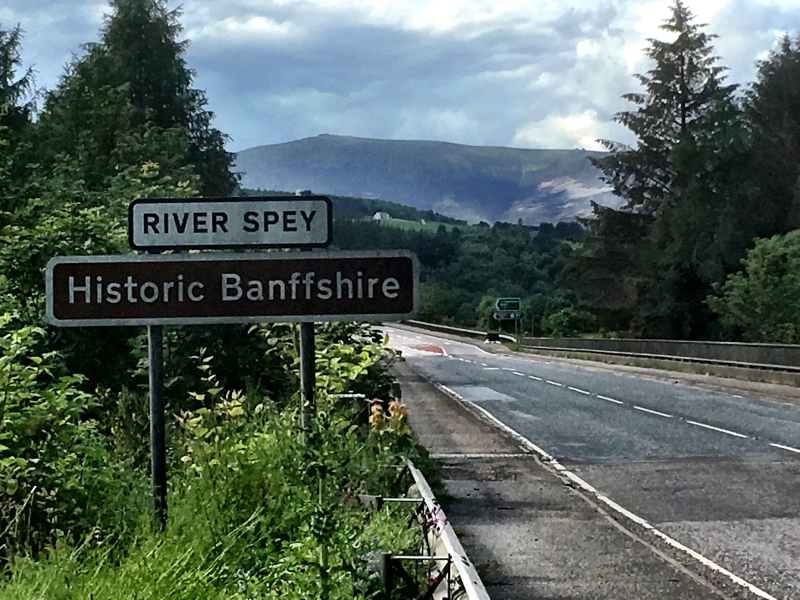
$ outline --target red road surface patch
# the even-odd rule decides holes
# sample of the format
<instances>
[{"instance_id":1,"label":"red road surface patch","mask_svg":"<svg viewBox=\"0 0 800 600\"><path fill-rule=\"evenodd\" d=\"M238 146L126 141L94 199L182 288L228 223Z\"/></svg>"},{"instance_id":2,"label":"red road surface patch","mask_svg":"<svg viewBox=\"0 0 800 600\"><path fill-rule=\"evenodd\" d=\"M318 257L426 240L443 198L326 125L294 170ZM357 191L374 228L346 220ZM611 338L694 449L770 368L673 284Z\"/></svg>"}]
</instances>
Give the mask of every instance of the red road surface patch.
<instances>
[{"instance_id":1,"label":"red road surface patch","mask_svg":"<svg viewBox=\"0 0 800 600\"><path fill-rule=\"evenodd\" d=\"M438 354L444 354L444 350L441 347L433 345L416 345L411 347L414 349Z\"/></svg>"}]
</instances>

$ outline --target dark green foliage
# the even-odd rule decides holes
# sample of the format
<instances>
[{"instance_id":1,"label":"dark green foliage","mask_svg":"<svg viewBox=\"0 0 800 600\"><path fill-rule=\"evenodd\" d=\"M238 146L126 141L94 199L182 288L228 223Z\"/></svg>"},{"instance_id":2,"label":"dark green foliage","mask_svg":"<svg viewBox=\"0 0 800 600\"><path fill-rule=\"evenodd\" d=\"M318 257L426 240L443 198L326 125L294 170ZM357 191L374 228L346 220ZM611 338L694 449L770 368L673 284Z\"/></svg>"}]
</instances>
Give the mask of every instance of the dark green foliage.
<instances>
[{"instance_id":1,"label":"dark green foliage","mask_svg":"<svg viewBox=\"0 0 800 600\"><path fill-rule=\"evenodd\" d=\"M736 270L752 239L770 233L772 226L769 207L759 204L760 184L754 176L755 161L752 149L752 134L743 111L734 102L723 102L693 124L692 132L674 147L671 158L676 174L674 197L662 207L658 218L651 228L650 237L638 246L641 257L640 270L649 288L643 293L633 328L649 336L687 339L716 338L719 334L715 316L704 301L715 285L722 283L727 275Z\"/></svg>"},{"instance_id":2,"label":"dark green foliage","mask_svg":"<svg viewBox=\"0 0 800 600\"><path fill-rule=\"evenodd\" d=\"M45 330L21 325L9 316L0 317L0 494L0 527L3 543L0 547L0 572L9 556L19 552L37 552L61 539L76 543L94 530L100 538L111 522L121 531L134 525L146 508L146 480L142 473L131 470L130 458L113 455L113 439L105 434L102 421L92 416L100 404L100 398L83 392L83 376L60 375L58 355L52 352L41 352Z\"/></svg>"},{"instance_id":3,"label":"dark green foliage","mask_svg":"<svg viewBox=\"0 0 800 600\"><path fill-rule=\"evenodd\" d=\"M785 235L758 240L742 262L743 270L730 276L714 295L708 298L708 305L719 314L729 336L751 342L800 344L800 230L795 230Z\"/></svg>"},{"instance_id":4,"label":"dark green foliage","mask_svg":"<svg viewBox=\"0 0 800 600\"><path fill-rule=\"evenodd\" d=\"M176 170L187 167L200 178L200 194L207 196L222 196L232 194L237 180L230 170L234 156L224 150L226 136L210 126L213 114L204 107L207 103L204 92L191 88L193 73L187 67L183 58L187 42L178 40L181 30L178 11L169 11L164 0L112 0L112 12L101 31L101 42L85 45L86 55L73 61L57 90L48 94L39 129L39 140L48 151L44 159L57 160L62 156L75 157L86 169L84 175L90 190L105 185L107 179L123 168L149 161L159 163L163 174L175 174Z\"/></svg>"},{"instance_id":5,"label":"dark green foliage","mask_svg":"<svg viewBox=\"0 0 800 600\"><path fill-rule=\"evenodd\" d=\"M552 304L548 307L546 298L561 291L570 306L579 304L576 294L567 292L574 274L569 270L570 258L582 244L571 240L581 240L585 232L579 224L543 224L539 228L499 222L491 227L455 227L449 230L441 225L436 232L408 231L370 220L337 220L334 229L334 244L341 249L409 249L416 253L421 263L422 292L419 319L428 321L496 329L499 323L492 319L494 298L502 296L522 297L524 307L521 325L523 331L535 330L541 333L541 320L551 312L562 310L565 306ZM591 331L595 326L579 319L573 331ZM508 322L500 326L513 330L513 323Z\"/></svg>"},{"instance_id":6,"label":"dark green foliage","mask_svg":"<svg viewBox=\"0 0 800 600\"><path fill-rule=\"evenodd\" d=\"M780 43L779 49L770 53L768 58L758 63L757 79L746 95L746 112L752 127L754 140L753 149L760 188L761 219L766 221L770 231L760 235L765 236L784 233L800 226L800 189L797 184L800 171L800 37L795 39L785 36Z\"/></svg>"},{"instance_id":7,"label":"dark green foliage","mask_svg":"<svg viewBox=\"0 0 800 600\"><path fill-rule=\"evenodd\" d=\"M28 69L21 75L17 73L22 64L20 49L22 33L19 27L6 31L0 29L0 158L0 228L5 222L5 214L14 209L15 205L13 190L24 174L24 165L23 150L25 143L25 136L29 131L32 124L33 101L31 97L34 83L32 70Z\"/></svg>"},{"instance_id":8,"label":"dark green foliage","mask_svg":"<svg viewBox=\"0 0 800 600\"><path fill-rule=\"evenodd\" d=\"M675 174L669 160L670 151L685 135L693 121L707 113L716 103L728 97L736 86L722 86L724 68L717 66L711 42L716 36L704 33L701 25L695 24L693 15L681 0L675 0L670 17L660 28L676 36L672 41L648 40L649 46L644 52L654 63L654 67L645 74L636 76L645 92L626 94L622 97L638 106L636 110L617 113L614 118L638 137L636 149L611 141L602 141L613 153L606 157L589 159L603 172L603 179L612 185L614 193L626 200L626 207L652 214L656 212L665 198L670 195Z\"/></svg>"}]
</instances>

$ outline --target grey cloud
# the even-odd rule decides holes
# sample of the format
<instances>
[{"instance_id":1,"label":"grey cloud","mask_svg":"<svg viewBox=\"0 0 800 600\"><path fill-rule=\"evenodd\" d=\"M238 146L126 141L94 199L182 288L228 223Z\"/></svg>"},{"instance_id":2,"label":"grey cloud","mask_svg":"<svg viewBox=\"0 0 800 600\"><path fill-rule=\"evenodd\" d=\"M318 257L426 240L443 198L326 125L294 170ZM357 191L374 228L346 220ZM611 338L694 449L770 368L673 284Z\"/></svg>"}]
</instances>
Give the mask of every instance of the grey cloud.
<instances>
[{"instance_id":1,"label":"grey cloud","mask_svg":"<svg viewBox=\"0 0 800 600\"><path fill-rule=\"evenodd\" d=\"M187 36L193 38L186 60L197 73L195 85L207 91L211 109L217 113L216 126L234 136L233 150L327 133L385 138L420 137L475 144L510 145L524 124L540 122L550 115L563 116L593 111L601 123L609 122L615 112L631 108L620 96L640 88L627 72L623 56L612 52L577 58L576 45L583 39L628 41L633 34L626 15L637 0L606 0L565 11L552 22L532 21L533 17L520 15L490 24L471 24L451 33L418 31L364 23L339 9L323 8L309 3L187 0L182 20ZM40 0L13 0L7 5L27 32L23 45L23 58L40 70L39 84L53 88L72 52L80 52L80 44L97 40L97 23L87 23L86 5ZM730 67L730 82L747 82L754 77L754 59L774 41L774 29L793 30L800 21L800 7L788 9L747 0L734 0L710 22L707 31L721 35L715 43L722 64ZM244 22L255 15L294 26L302 35L267 39L256 36L226 39L202 33L209 24L232 18ZM548 74L548 85L532 85L544 72ZM652 16L654 20L666 18L667 1L661 14Z\"/></svg>"}]
</instances>

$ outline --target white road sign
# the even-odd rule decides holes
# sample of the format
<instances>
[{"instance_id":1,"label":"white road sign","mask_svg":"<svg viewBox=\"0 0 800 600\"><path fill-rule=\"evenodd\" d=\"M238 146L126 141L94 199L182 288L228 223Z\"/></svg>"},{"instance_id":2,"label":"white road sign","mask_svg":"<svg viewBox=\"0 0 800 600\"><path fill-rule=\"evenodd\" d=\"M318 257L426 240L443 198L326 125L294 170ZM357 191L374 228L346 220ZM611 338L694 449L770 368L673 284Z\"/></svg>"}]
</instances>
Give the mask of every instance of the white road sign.
<instances>
[{"instance_id":1,"label":"white road sign","mask_svg":"<svg viewBox=\"0 0 800 600\"><path fill-rule=\"evenodd\" d=\"M332 212L330 199L324 196L224 198L205 199L199 198L136 199L129 206L128 222L129 242L132 248L142 250L293 247L298 248L324 247L330 243L332 231Z\"/></svg>"}]
</instances>

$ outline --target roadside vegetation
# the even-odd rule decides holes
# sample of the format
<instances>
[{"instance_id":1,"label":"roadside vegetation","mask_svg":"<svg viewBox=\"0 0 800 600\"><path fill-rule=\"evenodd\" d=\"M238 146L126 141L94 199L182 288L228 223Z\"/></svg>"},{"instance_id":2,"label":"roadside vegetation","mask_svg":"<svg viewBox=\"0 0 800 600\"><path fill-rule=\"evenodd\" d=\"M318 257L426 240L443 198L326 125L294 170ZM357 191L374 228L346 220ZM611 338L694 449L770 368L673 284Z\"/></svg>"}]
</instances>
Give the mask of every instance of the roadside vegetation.
<instances>
[{"instance_id":1,"label":"roadside vegetation","mask_svg":"<svg viewBox=\"0 0 800 600\"><path fill-rule=\"evenodd\" d=\"M725 83L725 68L714 51L715 34L707 32L681 0L675 0L663 25L663 41L651 39L645 53L653 67L637 77L642 89L624 96L633 106L613 118L637 136L633 148L611 141L604 142L612 154L592 161L615 193L627 202L620 211L596 206L593 216L583 222L591 232L576 287L583 295L584 302L605 328L640 337L776 342L796 342L797 315L762 302L742 303L743 298L785 297L800 294L797 277L781 277L799 240L791 232L800 227L797 182L800 165L800 38L784 35L757 65L756 82L739 87ZM774 277L756 276L755 263L776 271Z\"/></svg>"},{"instance_id":2,"label":"roadside vegetation","mask_svg":"<svg viewBox=\"0 0 800 600\"><path fill-rule=\"evenodd\" d=\"M415 445L406 426L406 408L398 402L389 404L391 354L380 335L364 324L329 324L317 326L317 403L310 432L300 435L297 327L290 324L165 328L165 363L168 430L168 520L165 532L153 532L148 440L147 342L142 327L56 329L45 321L44 266L53 255L128 254L125 220L127 204L137 197L177 197L235 195L238 187L223 133L213 128L203 92L192 87L193 73L184 62L178 11L169 11L164 0L113 0L99 39L72 60L56 89L37 94L32 72L21 70L21 29L0 30L0 345L0 599L177 598L370 598L378 594L377 557L380 552L415 553L421 539L407 509L386 508L368 515L357 501L358 494L403 495L411 482L403 467L412 455L424 466L424 450Z\"/></svg>"}]
</instances>

